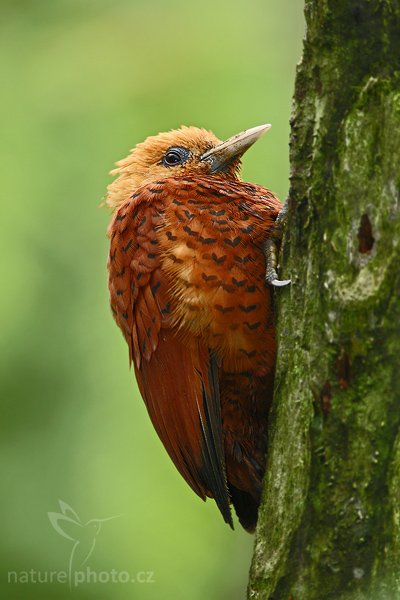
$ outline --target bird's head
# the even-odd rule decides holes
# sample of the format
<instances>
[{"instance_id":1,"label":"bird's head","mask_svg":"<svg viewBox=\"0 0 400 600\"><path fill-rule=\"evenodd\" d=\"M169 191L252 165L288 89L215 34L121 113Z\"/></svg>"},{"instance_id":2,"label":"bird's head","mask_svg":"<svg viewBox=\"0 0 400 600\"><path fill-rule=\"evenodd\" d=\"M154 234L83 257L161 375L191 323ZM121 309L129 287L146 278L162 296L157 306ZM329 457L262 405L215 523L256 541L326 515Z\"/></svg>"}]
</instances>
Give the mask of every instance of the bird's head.
<instances>
[{"instance_id":1,"label":"bird's head","mask_svg":"<svg viewBox=\"0 0 400 600\"><path fill-rule=\"evenodd\" d=\"M187 127L183 126L179 129L149 137L143 142L138 144L125 159L119 161L116 168L110 174L119 176L109 185L106 203L110 207L117 208L141 186L173 176L213 175L224 178L239 179L240 158L249 147L264 133L269 129L271 125L262 125L244 131L223 142L210 131L195 127Z\"/></svg>"}]
</instances>

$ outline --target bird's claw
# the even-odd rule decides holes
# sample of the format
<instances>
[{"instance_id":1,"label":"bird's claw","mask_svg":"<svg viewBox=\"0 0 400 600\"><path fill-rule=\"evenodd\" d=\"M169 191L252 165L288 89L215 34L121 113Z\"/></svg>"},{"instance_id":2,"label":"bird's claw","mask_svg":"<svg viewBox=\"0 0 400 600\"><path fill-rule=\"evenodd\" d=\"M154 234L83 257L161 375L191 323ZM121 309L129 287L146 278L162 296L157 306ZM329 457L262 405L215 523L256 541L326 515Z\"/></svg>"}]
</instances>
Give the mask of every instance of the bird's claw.
<instances>
[{"instance_id":1,"label":"bird's claw","mask_svg":"<svg viewBox=\"0 0 400 600\"><path fill-rule=\"evenodd\" d=\"M276 271L274 267L269 264L268 263L268 258L267 260L267 268L266 275L265 279L268 284L276 287L283 287L291 283L291 279L281 280L279 279Z\"/></svg>"},{"instance_id":2,"label":"bird's claw","mask_svg":"<svg viewBox=\"0 0 400 600\"><path fill-rule=\"evenodd\" d=\"M267 240L264 245L264 253L266 261L266 282L270 285L277 287L283 287L291 283L291 279L279 280L276 270L278 262L278 248L277 243L282 237L283 229L287 219L287 203L284 207L278 215L275 225L275 229L272 237Z\"/></svg>"},{"instance_id":3,"label":"bird's claw","mask_svg":"<svg viewBox=\"0 0 400 600\"><path fill-rule=\"evenodd\" d=\"M269 284L274 286L277 287L283 287L291 283L291 279L283 280L275 279L267 281Z\"/></svg>"}]
</instances>

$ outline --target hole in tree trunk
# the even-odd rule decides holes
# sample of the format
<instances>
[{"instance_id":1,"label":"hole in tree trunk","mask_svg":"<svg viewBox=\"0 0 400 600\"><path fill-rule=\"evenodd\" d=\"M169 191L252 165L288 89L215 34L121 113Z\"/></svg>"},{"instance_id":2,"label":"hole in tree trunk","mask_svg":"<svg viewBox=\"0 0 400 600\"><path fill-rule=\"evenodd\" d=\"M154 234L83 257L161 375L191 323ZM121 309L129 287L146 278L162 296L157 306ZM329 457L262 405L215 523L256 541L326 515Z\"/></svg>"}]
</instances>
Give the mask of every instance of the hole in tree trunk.
<instances>
[{"instance_id":1,"label":"hole in tree trunk","mask_svg":"<svg viewBox=\"0 0 400 600\"><path fill-rule=\"evenodd\" d=\"M372 233L372 226L369 218L367 214L363 214L361 218L360 224L358 232L359 248L359 253L368 253L372 250L375 240Z\"/></svg>"},{"instance_id":2,"label":"hole in tree trunk","mask_svg":"<svg viewBox=\"0 0 400 600\"><path fill-rule=\"evenodd\" d=\"M324 415L326 416L328 415L330 411L332 395L331 386L329 381L327 381L324 385L321 391L320 398L322 410Z\"/></svg>"},{"instance_id":3,"label":"hole in tree trunk","mask_svg":"<svg viewBox=\"0 0 400 600\"><path fill-rule=\"evenodd\" d=\"M346 351L342 348L338 357L336 361L336 365L338 381L341 389L345 390L348 389L350 383L351 369L350 360L348 355Z\"/></svg>"}]
</instances>

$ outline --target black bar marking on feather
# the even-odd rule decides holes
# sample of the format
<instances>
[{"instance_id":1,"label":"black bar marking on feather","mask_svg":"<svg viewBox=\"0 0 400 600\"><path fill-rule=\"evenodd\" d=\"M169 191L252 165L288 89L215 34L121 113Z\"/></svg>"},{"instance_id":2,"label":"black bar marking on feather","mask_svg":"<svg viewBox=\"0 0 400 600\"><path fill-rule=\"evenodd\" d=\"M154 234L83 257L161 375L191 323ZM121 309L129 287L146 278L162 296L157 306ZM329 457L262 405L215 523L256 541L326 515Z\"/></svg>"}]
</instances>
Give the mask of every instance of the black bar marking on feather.
<instances>
[{"instance_id":1,"label":"black bar marking on feather","mask_svg":"<svg viewBox=\"0 0 400 600\"><path fill-rule=\"evenodd\" d=\"M235 260L240 263L245 264L250 261L253 260L253 256L251 254L247 254L245 257L241 257L237 255L235 255Z\"/></svg>"},{"instance_id":2,"label":"black bar marking on feather","mask_svg":"<svg viewBox=\"0 0 400 600\"><path fill-rule=\"evenodd\" d=\"M170 314L171 310L171 307L169 302L164 308L160 311L162 315Z\"/></svg>"},{"instance_id":3,"label":"black bar marking on feather","mask_svg":"<svg viewBox=\"0 0 400 600\"><path fill-rule=\"evenodd\" d=\"M203 236L199 236L199 241L204 244L211 244L216 242L216 239L214 238L204 238Z\"/></svg>"},{"instance_id":4,"label":"black bar marking on feather","mask_svg":"<svg viewBox=\"0 0 400 600\"><path fill-rule=\"evenodd\" d=\"M240 310L241 310L246 313L252 312L253 311L257 309L258 305L248 305L250 306L239 305Z\"/></svg>"},{"instance_id":5,"label":"black bar marking on feather","mask_svg":"<svg viewBox=\"0 0 400 600\"><path fill-rule=\"evenodd\" d=\"M221 264L226 260L227 256L225 255L218 257L214 252L213 254L212 252L211 257L216 263L216 264L220 265Z\"/></svg>"},{"instance_id":6,"label":"black bar marking on feather","mask_svg":"<svg viewBox=\"0 0 400 600\"><path fill-rule=\"evenodd\" d=\"M238 287L243 287L247 281L247 279L239 280L235 279L237 278L232 277L232 283Z\"/></svg>"},{"instance_id":7,"label":"black bar marking on feather","mask_svg":"<svg viewBox=\"0 0 400 600\"><path fill-rule=\"evenodd\" d=\"M234 307L223 307L222 305L216 304L214 306L215 310L216 309L224 314L228 312L230 312L234 310Z\"/></svg>"},{"instance_id":8,"label":"black bar marking on feather","mask_svg":"<svg viewBox=\"0 0 400 600\"><path fill-rule=\"evenodd\" d=\"M251 324L248 322L244 322L244 324L249 328L247 329L253 330L257 329L261 324L261 322L258 322Z\"/></svg>"},{"instance_id":9,"label":"black bar marking on feather","mask_svg":"<svg viewBox=\"0 0 400 600\"><path fill-rule=\"evenodd\" d=\"M234 293L236 291L234 286L228 284L222 283L221 286L223 289L229 293Z\"/></svg>"},{"instance_id":10,"label":"black bar marking on feather","mask_svg":"<svg viewBox=\"0 0 400 600\"><path fill-rule=\"evenodd\" d=\"M133 210L132 215L131 214L132 219L136 219L137 216L140 209L140 205L138 206Z\"/></svg>"},{"instance_id":11,"label":"black bar marking on feather","mask_svg":"<svg viewBox=\"0 0 400 600\"><path fill-rule=\"evenodd\" d=\"M241 348L240 351L241 352L245 354L248 358L252 358L256 356L257 354L257 350L250 351L250 352L246 350Z\"/></svg>"},{"instance_id":12,"label":"black bar marking on feather","mask_svg":"<svg viewBox=\"0 0 400 600\"><path fill-rule=\"evenodd\" d=\"M152 286L151 285L151 290L153 295L157 295L156 294L161 284L161 281L159 281Z\"/></svg>"},{"instance_id":13,"label":"black bar marking on feather","mask_svg":"<svg viewBox=\"0 0 400 600\"><path fill-rule=\"evenodd\" d=\"M224 243L232 247L236 247L241 241L241 237L239 235L232 240L228 239L230 238L225 238L224 241Z\"/></svg>"},{"instance_id":14,"label":"black bar marking on feather","mask_svg":"<svg viewBox=\"0 0 400 600\"><path fill-rule=\"evenodd\" d=\"M183 229L183 230L191 236L197 237L198 236L198 232L193 230L188 226L184 226Z\"/></svg>"},{"instance_id":15,"label":"black bar marking on feather","mask_svg":"<svg viewBox=\"0 0 400 600\"><path fill-rule=\"evenodd\" d=\"M207 275L204 273L202 273L202 277L206 282L210 281L214 281L218 279L217 276L213 275Z\"/></svg>"},{"instance_id":16,"label":"black bar marking on feather","mask_svg":"<svg viewBox=\"0 0 400 600\"><path fill-rule=\"evenodd\" d=\"M131 246L133 242L132 238L131 241L130 239L124 248L123 246L123 251L126 253L129 249Z\"/></svg>"},{"instance_id":17,"label":"black bar marking on feather","mask_svg":"<svg viewBox=\"0 0 400 600\"><path fill-rule=\"evenodd\" d=\"M254 226L251 224L246 227L242 227L241 226L240 231L245 234L252 232L254 230Z\"/></svg>"}]
</instances>

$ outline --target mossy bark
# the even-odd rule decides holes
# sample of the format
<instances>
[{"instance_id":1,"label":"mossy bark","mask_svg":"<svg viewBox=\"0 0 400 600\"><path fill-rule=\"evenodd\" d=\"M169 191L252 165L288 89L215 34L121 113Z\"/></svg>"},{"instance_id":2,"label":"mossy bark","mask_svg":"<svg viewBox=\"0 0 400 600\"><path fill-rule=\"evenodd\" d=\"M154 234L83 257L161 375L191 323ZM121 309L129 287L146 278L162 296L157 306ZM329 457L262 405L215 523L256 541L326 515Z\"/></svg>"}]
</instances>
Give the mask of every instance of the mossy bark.
<instances>
[{"instance_id":1,"label":"mossy bark","mask_svg":"<svg viewBox=\"0 0 400 600\"><path fill-rule=\"evenodd\" d=\"M297 70L291 136L291 188L289 196L289 219L281 249L282 277L292 277L292 286L276 291L279 347L274 408L271 416L268 464L249 586L249 598L281 600L352 599L363 600L400 599L400 73L400 2L395 0L306 0L307 29L302 61Z\"/></svg>"}]
</instances>

